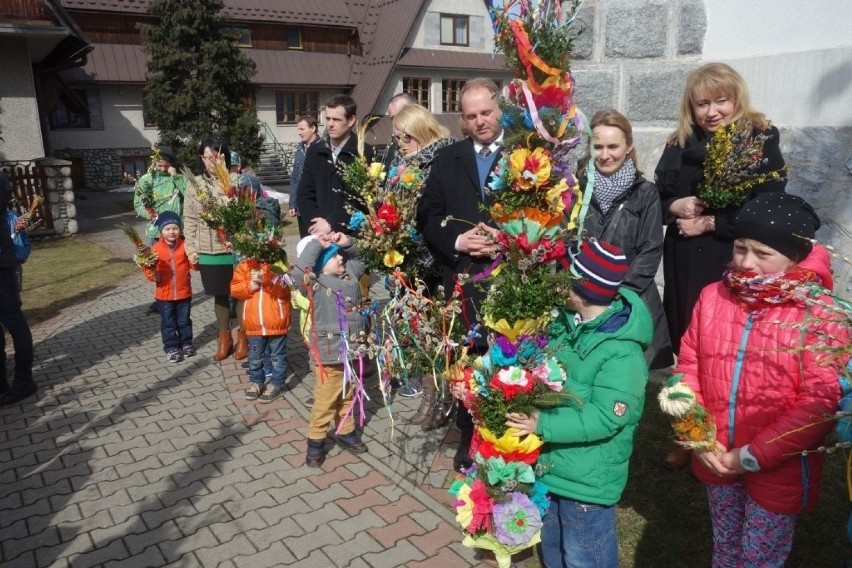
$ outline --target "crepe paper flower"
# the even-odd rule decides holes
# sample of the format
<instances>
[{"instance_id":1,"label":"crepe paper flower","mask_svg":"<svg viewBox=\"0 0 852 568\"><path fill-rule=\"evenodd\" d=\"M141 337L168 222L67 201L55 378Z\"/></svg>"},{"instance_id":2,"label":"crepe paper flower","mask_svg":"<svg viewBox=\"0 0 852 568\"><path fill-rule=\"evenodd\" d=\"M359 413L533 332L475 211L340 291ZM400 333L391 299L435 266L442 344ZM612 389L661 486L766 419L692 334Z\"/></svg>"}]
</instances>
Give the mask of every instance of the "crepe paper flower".
<instances>
[{"instance_id":1,"label":"crepe paper flower","mask_svg":"<svg viewBox=\"0 0 852 568\"><path fill-rule=\"evenodd\" d=\"M520 148L511 152L508 161L513 182L518 189L525 190L536 189L548 183L551 171L551 163L547 151L543 148L537 148L531 152L526 148Z\"/></svg>"},{"instance_id":2,"label":"crepe paper flower","mask_svg":"<svg viewBox=\"0 0 852 568\"><path fill-rule=\"evenodd\" d=\"M422 177L419 169L407 168L401 172L399 178L399 182L400 186L406 189L418 189L422 183Z\"/></svg>"},{"instance_id":3,"label":"crepe paper flower","mask_svg":"<svg viewBox=\"0 0 852 568\"><path fill-rule=\"evenodd\" d=\"M568 223L566 225L566 229L571 230L576 229L583 198L583 194L577 185L576 188L562 193L562 198L564 205L564 211L570 211Z\"/></svg>"},{"instance_id":4,"label":"crepe paper flower","mask_svg":"<svg viewBox=\"0 0 852 568\"><path fill-rule=\"evenodd\" d=\"M475 479L470 488L469 497L473 504L471 523L468 524L467 531L475 534L481 532L490 532L492 528L492 520L491 515L494 504L491 499L484 483L480 479Z\"/></svg>"},{"instance_id":5,"label":"crepe paper flower","mask_svg":"<svg viewBox=\"0 0 852 568\"><path fill-rule=\"evenodd\" d=\"M385 179L386 173L385 173L383 164L379 162L374 162L370 164L368 170L368 174L371 178L376 179Z\"/></svg>"},{"instance_id":6,"label":"crepe paper flower","mask_svg":"<svg viewBox=\"0 0 852 568\"><path fill-rule=\"evenodd\" d=\"M392 250L387 252L384 256L383 261L384 265L389 268L393 268L402 264L405 258L402 254L395 250Z\"/></svg>"},{"instance_id":7,"label":"crepe paper flower","mask_svg":"<svg viewBox=\"0 0 852 568\"><path fill-rule=\"evenodd\" d=\"M377 209L377 217L382 220L389 230L394 231L398 229L401 221L399 213L393 205L389 203L384 203Z\"/></svg>"},{"instance_id":8,"label":"crepe paper flower","mask_svg":"<svg viewBox=\"0 0 852 568\"><path fill-rule=\"evenodd\" d=\"M673 417L672 426L677 438L676 443L690 449L706 449L718 454L719 448L716 438L717 431L713 418L698 401L692 388L682 380L684 375L678 374L669 378L658 396L658 400L663 411Z\"/></svg>"},{"instance_id":9,"label":"crepe paper flower","mask_svg":"<svg viewBox=\"0 0 852 568\"><path fill-rule=\"evenodd\" d=\"M504 336L500 335L496 338L494 346L489 350L490 359L495 366L509 366L514 364L518 358L518 347Z\"/></svg>"},{"instance_id":10,"label":"crepe paper flower","mask_svg":"<svg viewBox=\"0 0 852 568\"><path fill-rule=\"evenodd\" d=\"M531 493L529 497L532 503L536 505L542 518L543 518L550 505L550 500L548 496L548 489L546 485L538 479L534 484Z\"/></svg>"},{"instance_id":11,"label":"crepe paper flower","mask_svg":"<svg viewBox=\"0 0 852 568\"><path fill-rule=\"evenodd\" d=\"M560 77L556 76L551 76L544 80L541 85L541 90L533 95L533 99L540 110L545 107L557 108L563 114L569 111L572 105L572 86L569 82L562 81Z\"/></svg>"},{"instance_id":12,"label":"crepe paper flower","mask_svg":"<svg viewBox=\"0 0 852 568\"><path fill-rule=\"evenodd\" d=\"M505 173L506 175L508 164L508 156L504 153L496 163L493 168L489 184L486 186L489 191L496 193L506 189L507 183Z\"/></svg>"},{"instance_id":13,"label":"crepe paper flower","mask_svg":"<svg viewBox=\"0 0 852 568\"><path fill-rule=\"evenodd\" d=\"M453 485L459 483L453 494L453 487L451 487L450 493L455 495L457 499L453 504L456 510L456 520L463 529L467 531L473 520L474 503L470 497L471 486L458 479Z\"/></svg>"},{"instance_id":14,"label":"crepe paper flower","mask_svg":"<svg viewBox=\"0 0 852 568\"><path fill-rule=\"evenodd\" d=\"M502 486L509 485L509 490L513 489L518 483L533 484L535 481L535 474L530 464L514 462L507 463L500 457L488 459L484 461L488 483L493 486Z\"/></svg>"},{"instance_id":15,"label":"crepe paper flower","mask_svg":"<svg viewBox=\"0 0 852 568\"><path fill-rule=\"evenodd\" d=\"M493 551L498 568L511 568L512 564L511 559L512 555L516 554L536 545L540 542L540 530L532 538L529 543L519 546L508 546L497 541L494 535L489 533L480 536L466 535L462 542L463 545L469 548L475 548Z\"/></svg>"},{"instance_id":16,"label":"crepe paper flower","mask_svg":"<svg viewBox=\"0 0 852 568\"><path fill-rule=\"evenodd\" d=\"M483 318L483 322L487 327L504 336L511 341L515 343L520 335L535 335L546 326L550 319L550 314L537 318L527 318L518 320L510 324L503 318L497 321L494 320L486 314Z\"/></svg>"},{"instance_id":17,"label":"crepe paper flower","mask_svg":"<svg viewBox=\"0 0 852 568\"><path fill-rule=\"evenodd\" d=\"M359 229L366 222L366 218L362 211L356 211L351 215L348 227L350 230L355 231Z\"/></svg>"},{"instance_id":18,"label":"crepe paper flower","mask_svg":"<svg viewBox=\"0 0 852 568\"><path fill-rule=\"evenodd\" d=\"M520 492L509 492L507 496L507 500L494 505L494 526L493 533L498 542L506 545L519 546L528 544L535 534L539 532L543 524L537 506L533 504L527 496Z\"/></svg>"},{"instance_id":19,"label":"crepe paper flower","mask_svg":"<svg viewBox=\"0 0 852 568\"><path fill-rule=\"evenodd\" d=\"M483 441L478 449L483 458L502 457L506 462L515 461L522 461L529 464L533 464L537 458L543 442L537 435L531 434L522 437L517 435L519 430L510 427L499 439L487 428L478 426L477 431Z\"/></svg>"},{"instance_id":20,"label":"crepe paper flower","mask_svg":"<svg viewBox=\"0 0 852 568\"><path fill-rule=\"evenodd\" d=\"M531 391L535 385L535 379L528 370L513 366L502 369L492 376L489 386L502 392L506 401L513 399L518 394Z\"/></svg>"},{"instance_id":21,"label":"crepe paper flower","mask_svg":"<svg viewBox=\"0 0 852 568\"><path fill-rule=\"evenodd\" d=\"M532 375L539 381L553 391L558 392L562 392L566 375L551 358L543 364L537 366L532 369ZM552 365L557 368L555 370L550 366Z\"/></svg>"}]
</instances>

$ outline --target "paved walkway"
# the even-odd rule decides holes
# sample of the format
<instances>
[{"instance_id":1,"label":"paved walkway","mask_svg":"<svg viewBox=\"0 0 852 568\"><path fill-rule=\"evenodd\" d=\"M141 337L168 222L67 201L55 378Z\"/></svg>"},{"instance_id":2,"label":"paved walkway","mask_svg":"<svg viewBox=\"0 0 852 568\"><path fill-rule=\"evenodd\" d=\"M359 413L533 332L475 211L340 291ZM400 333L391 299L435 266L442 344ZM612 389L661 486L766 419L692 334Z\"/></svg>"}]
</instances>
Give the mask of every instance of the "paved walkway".
<instances>
[{"instance_id":1,"label":"paved walkway","mask_svg":"<svg viewBox=\"0 0 852 568\"><path fill-rule=\"evenodd\" d=\"M248 383L237 361L214 362L215 339L212 300L202 294L199 280L194 281L193 317L198 355L179 364L168 364L161 350L158 317L143 315L152 298L152 287L138 274L91 302L69 310L35 329L37 358L35 374L42 390L22 404L0 409L0 560L3 566L102 566L340 567L363 568L480 566L473 551L462 546L444 488L449 478L456 431L426 433L405 424L419 400L396 399L392 404L396 423L392 437L388 412L377 402L378 390L372 390L364 436L370 452L358 457L334 448L320 470L304 467L306 421L314 379L308 370L306 351L298 336L291 336L288 351L291 368L286 397L269 405L249 403L241 398ZM82 236L129 259L131 248L114 226L134 220L127 195L88 193L77 204Z\"/></svg>"}]
</instances>

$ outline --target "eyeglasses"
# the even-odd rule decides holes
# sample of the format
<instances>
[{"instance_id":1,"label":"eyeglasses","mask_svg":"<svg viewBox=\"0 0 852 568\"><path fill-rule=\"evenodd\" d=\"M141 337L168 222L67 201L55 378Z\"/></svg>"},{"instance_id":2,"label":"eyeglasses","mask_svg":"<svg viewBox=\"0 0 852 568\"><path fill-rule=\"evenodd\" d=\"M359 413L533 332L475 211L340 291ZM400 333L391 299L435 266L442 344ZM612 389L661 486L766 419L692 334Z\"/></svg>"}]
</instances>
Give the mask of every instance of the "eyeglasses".
<instances>
[{"instance_id":1,"label":"eyeglasses","mask_svg":"<svg viewBox=\"0 0 852 568\"><path fill-rule=\"evenodd\" d=\"M409 134L397 135L393 134L392 137L393 142L397 144L402 143L410 143L414 138Z\"/></svg>"}]
</instances>

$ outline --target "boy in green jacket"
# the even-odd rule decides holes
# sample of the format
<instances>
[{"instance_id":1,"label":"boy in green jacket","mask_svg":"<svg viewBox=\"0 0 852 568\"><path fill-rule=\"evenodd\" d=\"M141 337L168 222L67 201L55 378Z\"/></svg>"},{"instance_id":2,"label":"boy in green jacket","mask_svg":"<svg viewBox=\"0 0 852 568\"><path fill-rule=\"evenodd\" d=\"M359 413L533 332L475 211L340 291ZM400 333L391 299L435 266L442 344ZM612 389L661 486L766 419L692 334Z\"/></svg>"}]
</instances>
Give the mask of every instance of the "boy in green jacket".
<instances>
[{"instance_id":1,"label":"boy in green jacket","mask_svg":"<svg viewBox=\"0 0 852 568\"><path fill-rule=\"evenodd\" d=\"M546 444L538 462L543 471L542 480L548 488L551 500L541 533L543 562L550 568L596 567L610 568L618 565L615 504L619 501L626 483L636 427L642 414L648 373L643 353L653 338L653 322L641 298L632 291L619 287L627 271L628 261L619 248L604 242L585 241L570 251L571 269L578 278L571 289L567 306L563 307L548 332L550 346L569 375L565 387L579 402L529 416L513 413L507 414L507 426L517 428L521 435L537 433Z\"/></svg>"}]
</instances>

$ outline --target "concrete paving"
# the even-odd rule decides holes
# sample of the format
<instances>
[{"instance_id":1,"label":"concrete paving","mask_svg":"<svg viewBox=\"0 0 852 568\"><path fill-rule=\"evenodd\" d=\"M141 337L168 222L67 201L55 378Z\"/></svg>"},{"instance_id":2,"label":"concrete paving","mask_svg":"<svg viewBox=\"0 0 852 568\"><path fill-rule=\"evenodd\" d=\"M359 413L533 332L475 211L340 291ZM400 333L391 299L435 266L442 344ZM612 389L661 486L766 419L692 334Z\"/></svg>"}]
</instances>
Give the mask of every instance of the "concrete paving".
<instances>
[{"instance_id":1,"label":"concrete paving","mask_svg":"<svg viewBox=\"0 0 852 568\"><path fill-rule=\"evenodd\" d=\"M158 317L143 315L153 296L153 286L135 274L96 299L66 311L35 329L37 397L0 410L0 561L4 567L158 566L416 568L482 566L475 552L463 546L446 491L458 432L445 429L427 434L405 422L420 401L398 398L392 402L394 426L376 388L371 388L364 435L370 453L356 456L334 448L320 470L304 467L306 428L313 384L304 343L294 331L288 342L289 371L287 395L272 404L248 403L241 393L248 385L243 368L231 358L219 364L212 359L216 344L212 299L204 295L196 275L192 312L198 355L179 364L168 363L161 349ZM132 248L116 227L121 222L139 223L130 209L130 195L83 192L77 204L81 236L129 259Z\"/></svg>"}]
</instances>

